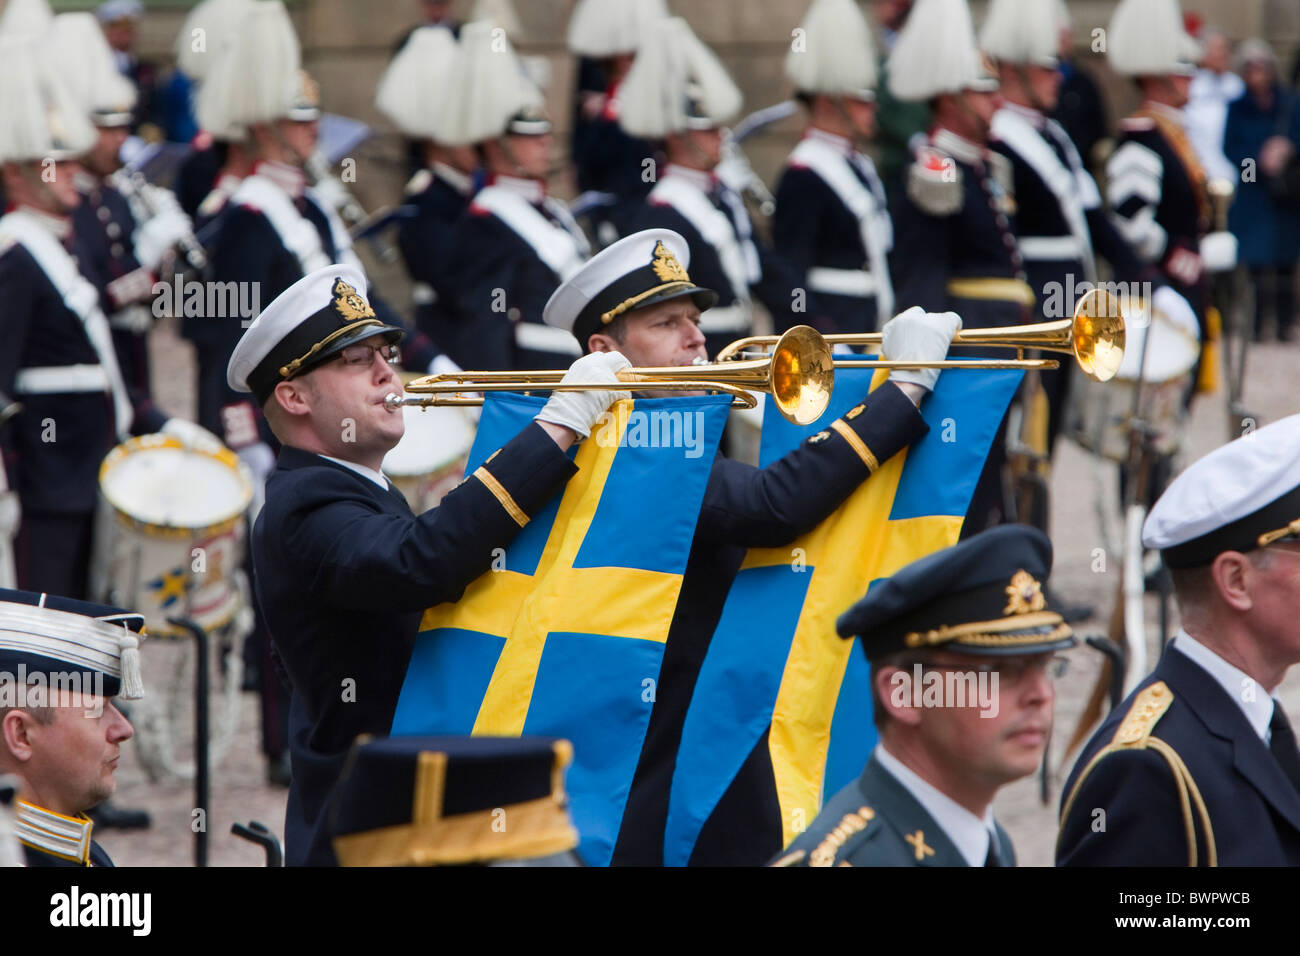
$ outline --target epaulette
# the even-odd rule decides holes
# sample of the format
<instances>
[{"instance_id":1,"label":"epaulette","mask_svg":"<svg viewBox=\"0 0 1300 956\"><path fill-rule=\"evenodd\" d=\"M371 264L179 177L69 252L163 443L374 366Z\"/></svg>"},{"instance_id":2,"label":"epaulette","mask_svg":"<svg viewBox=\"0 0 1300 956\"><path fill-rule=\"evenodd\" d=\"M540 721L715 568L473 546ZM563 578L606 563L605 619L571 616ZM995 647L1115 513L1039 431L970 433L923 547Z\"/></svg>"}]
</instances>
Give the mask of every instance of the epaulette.
<instances>
[{"instance_id":1,"label":"epaulette","mask_svg":"<svg viewBox=\"0 0 1300 956\"><path fill-rule=\"evenodd\" d=\"M1198 787L1183 759L1167 741L1152 735L1155 728L1174 702L1174 695L1166 683L1159 680L1138 693L1110 743L1099 750L1079 774L1074 786L1063 806L1059 822L1062 832L1070 810L1086 779L1106 756L1122 751L1149 750L1158 753L1169 766L1182 811L1188 840L1188 866L1195 867L1198 863L1198 848L1195 836L1198 822L1204 838L1207 866L1217 866L1217 849L1209 813Z\"/></svg>"},{"instance_id":2,"label":"epaulette","mask_svg":"<svg viewBox=\"0 0 1300 956\"><path fill-rule=\"evenodd\" d=\"M866 830L876 814L870 807L863 806L856 811L844 815L839 824L826 835L809 856L808 865L812 867L827 867L835 865L839 854L851 837Z\"/></svg>"},{"instance_id":3,"label":"epaulette","mask_svg":"<svg viewBox=\"0 0 1300 956\"><path fill-rule=\"evenodd\" d=\"M1129 116L1119 122L1121 130L1127 132L1141 132L1151 130L1155 128L1155 123L1153 119L1143 116Z\"/></svg>"},{"instance_id":4,"label":"epaulette","mask_svg":"<svg viewBox=\"0 0 1300 956\"><path fill-rule=\"evenodd\" d=\"M909 167L906 188L909 199L925 213L935 216L949 216L961 210L964 201L963 175L959 165L954 158L941 151L929 146L919 148L914 161Z\"/></svg>"},{"instance_id":5,"label":"epaulette","mask_svg":"<svg viewBox=\"0 0 1300 956\"><path fill-rule=\"evenodd\" d=\"M428 189L431 184L433 179L433 172L427 168L420 168L411 178L405 186L405 194L409 196L417 195Z\"/></svg>"}]
</instances>

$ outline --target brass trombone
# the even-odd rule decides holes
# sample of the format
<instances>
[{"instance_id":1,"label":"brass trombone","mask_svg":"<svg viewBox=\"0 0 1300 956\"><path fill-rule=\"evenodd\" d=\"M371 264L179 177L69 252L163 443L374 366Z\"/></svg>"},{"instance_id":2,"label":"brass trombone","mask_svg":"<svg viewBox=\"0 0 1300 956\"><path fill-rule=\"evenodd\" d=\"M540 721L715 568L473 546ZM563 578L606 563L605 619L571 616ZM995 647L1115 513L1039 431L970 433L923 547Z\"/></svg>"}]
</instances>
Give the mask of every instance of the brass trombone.
<instances>
[{"instance_id":1,"label":"brass trombone","mask_svg":"<svg viewBox=\"0 0 1300 956\"><path fill-rule=\"evenodd\" d=\"M1024 349L1070 353L1085 373L1103 383L1114 377L1122 362L1125 340L1125 321L1117 298L1106 290L1094 289L1082 296L1071 319L1027 325L960 331L954 338L952 345L1010 347L1018 350L1018 358L1005 360L931 361L927 362L841 357L833 359L834 368L840 368L1047 369L1059 368L1059 362L1052 359L1029 359L1024 356ZM777 340L777 336L750 336L728 344L717 354L716 365L726 365L752 350L764 350ZM878 345L882 339L881 333L829 334L823 337L828 345Z\"/></svg>"},{"instance_id":2,"label":"brass trombone","mask_svg":"<svg viewBox=\"0 0 1300 956\"><path fill-rule=\"evenodd\" d=\"M770 393L782 415L795 424L805 425L817 420L827 408L832 392L834 375L831 350L820 333L808 326L796 326L771 341L771 352L760 358L680 367L628 368L617 373L620 381L630 384L652 386L655 390L714 391L732 395L734 405L751 408L758 404L751 392ZM609 390L607 383L560 383L566 370L465 372L424 376L405 385L415 397L389 394L384 401L391 410L403 406L481 405L483 391Z\"/></svg>"}]
</instances>

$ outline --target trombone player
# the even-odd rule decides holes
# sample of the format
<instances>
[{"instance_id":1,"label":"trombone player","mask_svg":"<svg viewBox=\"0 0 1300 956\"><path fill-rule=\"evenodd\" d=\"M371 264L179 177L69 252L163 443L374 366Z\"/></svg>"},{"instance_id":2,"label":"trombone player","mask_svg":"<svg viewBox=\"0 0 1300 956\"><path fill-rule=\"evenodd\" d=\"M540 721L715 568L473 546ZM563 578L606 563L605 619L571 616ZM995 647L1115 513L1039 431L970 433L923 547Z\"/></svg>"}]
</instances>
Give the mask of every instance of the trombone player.
<instances>
[{"instance_id":1,"label":"trombone player","mask_svg":"<svg viewBox=\"0 0 1300 956\"><path fill-rule=\"evenodd\" d=\"M612 860L615 865L663 865L663 836L676 749L694 687L731 583L748 547L775 547L792 541L827 517L884 462L928 431L917 408L938 379L939 369L897 369L863 403L765 470L718 456L713 463L676 612L665 649L653 710ZM584 351L595 356L623 355L636 367L689 366L707 358L700 317L719 300L717 292L697 286L689 276L690 248L682 235L666 229L650 229L628 236L598 254L554 293L543 312L547 323L573 333ZM758 865L776 853L782 844L779 806L764 735L700 836L691 864ZM955 313L930 314L912 308L885 325L883 349L891 358L942 361L961 322ZM647 389L652 398L682 393Z\"/></svg>"}]
</instances>

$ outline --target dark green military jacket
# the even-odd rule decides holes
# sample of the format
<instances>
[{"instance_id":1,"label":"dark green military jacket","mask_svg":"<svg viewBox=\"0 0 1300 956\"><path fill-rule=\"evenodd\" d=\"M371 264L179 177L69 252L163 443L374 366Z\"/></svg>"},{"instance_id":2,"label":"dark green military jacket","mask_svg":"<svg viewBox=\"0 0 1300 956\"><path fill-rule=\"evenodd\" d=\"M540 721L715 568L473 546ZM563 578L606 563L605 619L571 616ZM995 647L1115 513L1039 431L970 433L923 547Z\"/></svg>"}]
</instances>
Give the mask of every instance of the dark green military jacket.
<instances>
[{"instance_id":1,"label":"dark green military jacket","mask_svg":"<svg viewBox=\"0 0 1300 956\"><path fill-rule=\"evenodd\" d=\"M807 831L797 837L771 865L786 866L967 866L967 862L946 834L910 791L872 756L859 779L840 790L826 805ZM999 824L997 828L1001 865L1013 866L1016 858L1009 838Z\"/></svg>"}]
</instances>

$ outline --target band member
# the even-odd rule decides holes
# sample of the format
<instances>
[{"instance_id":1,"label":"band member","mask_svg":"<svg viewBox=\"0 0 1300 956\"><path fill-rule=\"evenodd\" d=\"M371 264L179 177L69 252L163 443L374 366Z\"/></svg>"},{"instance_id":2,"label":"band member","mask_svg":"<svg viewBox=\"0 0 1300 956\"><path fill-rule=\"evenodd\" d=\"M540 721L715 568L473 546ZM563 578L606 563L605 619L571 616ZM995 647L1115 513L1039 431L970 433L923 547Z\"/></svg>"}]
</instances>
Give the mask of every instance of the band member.
<instances>
[{"instance_id":1,"label":"band member","mask_svg":"<svg viewBox=\"0 0 1300 956\"><path fill-rule=\"evenodd\" d=\"M145 10L140 0L106 0L97 6L95 12L110 47L119 73L132 83L137 92L134 120L130 130L150 142L162 139L162 132L157 122L155 99L159 83L157 64L142 60L136 54L136 44L139 24Z\"/></svg>"},{"instance_id":2,"label":"band member","mask_svg":"<svg viewBox=\"0 0 1300 956\"><path fill-rule=\"evenodd\" d=\"M283 446L250 541L259 603L291 683L290 734L292 777L286 820L286 860L291 864L332 864L326 804L357 734L387 734L423 610L434 604L457 600L471 581L489 569L496 549L506 546L576 470L564 451L589 431L612 401L625 396L614 374L629 363L620 355L589 356L577 361L565 380L610 383L610 391L557 391L532 423L434 508L417 517L380 471L383 456L403 437L402 409L386 407L385 397L402 391L393 366L402 330L382 322L364 294L364 275L343 263L313 271L286 290L253 323L232 355L228 374L231 389L252 393Z\"/></svg>"},{"instance_id":3,"label":"band member","mask_svg":"<svg viewBox=\"0 0 1300 956\"><path fill-rule=\"evenodd\" d=\"M802 44L786 56L786 71L810 116L802 139L790 155L777 187L772 231L774 248L804 275L804 285L817 296L821 311L840 332L876 331L879 317L893 315L893 292L887 260L893 236L883 185L873 163L862 151L874 128L877 68L870 28L853 0L815 0L802 25Z\"/></svg>"},{"instance_id":4,"label":"band member","mask_svg":"<svg viewBox=\"0 0 1300 956\"><path fill-rule=\"evenodd\" d=\"M1176 0L1121 0L1110 23L1108 56L1115 71L1134 78L1143 99L1142 107L1122 122L1117 148L1107 162L1108 200L1118 228L1144 261L1157 266L1167 281L1195 309L1205 340L1208 297L1207 272L1227 271L1236 265L1236 241L1230 232L1210 233L1212 213L1205 174L1186 132L1183 113L1199 52L1195 41L1184 31Z\"/></svg>"},{"instance_id":5,"label":"band member","mask_svg":"<svg viewBox=\"0 0 1300 956\"><path fill-rule=\"evenodd\" d=\"M581 866L573 851L579 839L569 814L563 775L573 756L569 741L538 737L515 738L442 736L434 737L407 736L357 740L337 789L331 825L333 848L342 866L409 866L478 865Z\"/></svg>"},{"instance_id":6,"label":"band member","mask_svg":"<svg viewBox=\"0 0 1300 956\"><path fill-rule=\"evenodd\" d=\"M601 201L592 211L595 235L601 245L607 245L630 231L631 222L655 181L649 173L655 158L650 143L626 133L619 122L622 84L644 36L658 21L669 16L664 0L579 0L568 23L568 49L578 57L576 101L574 107L571 152L579 190Z\"/></svg>"},{"instance_id":7,"label":"band member","mask_svg":"<svg viewBox=\"0 0 1300 956\"><path fill-rule=\"evenodd\" d=\"M488 180L455 229L453 250L447 262L434 265L453 281L458 333L450 357L466 369L563 368L578 354L572 339L551 329L542 322L542 311L549 296L561 282L579 268L589 255L588 242L563 203L547 195L546 181L552 154L551 122L543 115L541 93L525 74L507 39L494 37L492 24L477 21L463 27L450 88L452 118L448 128L448 143L476 145Z\"/></svg>"},{"instance_id":8,"label":"band member","mask_svg":"<svg viewBox=\"0 0 1300 956\"><path fill-rule=\"evenodd\" d=\"M1076 644L1071 631L1044 591L1052 560L1051 542L1040 530L1024 525L1009 525L988 530L915 562L870 589L868 594L840 617L836 627L843 638L858 637L872 669L872 702L880 740L861 776L830 799L810 827L790 844L776 866L1014 866L1016 857L1009 838L992 814L991 804L1000 787L1034 773L1043 758L1052 725L1055 694L1053 678L1061 674L1064 659L1056 653Z\"/></svg>"},{"instance_id":9,"label":"band member","mask_svg":"<svg viewBox=\"0 0 1300 956\"><path fill-rule=\"evenodd\" d=\"M81 200L76 188L77 160L95 144L96 133L77 102L32 54L32 37L6 37L0 52L0 113L11 119L0 127L0 168L9 210L0 221L0 286L6 293L6 307L0 311L0 336L9 345L0 352L0 391L23 404L1 432L9 486L17 493L23 515L15 550L19 586L86 598L99 464L115 443L135 432L158 430L159 421L149 408L136 409L124 381L97 289L78 271L71 214ZM212 437L192 423L167 418L160 427L193 445L212 441Z\"/></svg>"},{"instance_id":10,"label":"band member","mask_svg":"<svg viewBox=\"0 0 1300 956\"><path fill-rule=\"evenodd\" d=\"M1292 726L1275 695L1289 668L1300 660L1300 624L1294 611L1300 580L1300 490L1294 465L1300 450L1300 416L1291 416L1222 446L1191 465L1169 485L1145 520L1143 545L1158 549L1171 572L1182 625L1151 674L1111 713L1084 748L1062 792L1061 827L1056 852L1057 865L1173 866L1224 865L1276 866L1300 864L1300 756Z\"/></svg>"},{"instance_id":11,"label":"band member","mask_svg":"<svg viewBox=\"0 0 1300 956\"><path fill-rule=\"evenodd\" d=\"M1035 0L993 0L980 37L982 49L997 62L1003 103L993 116L991 147L1011 162L1016 208L1017 243L1028 281L1037 298L1034 321L1054 321L1072 316L1077 295L1096 285L1096 258L1099 254L1111 263L1116 278L1134 289L1147 282L1156 289L1153 306L1195 332L1195 317L1189 305L1165 285L1158 271L1141 260L1102 208L1100 193L1065 130L1049 116L1056 109L1060 85L1058 20L1054 4ZM1050 407L1047 450L1049 454L1062 425L1072 369L1067 365L1039 373Z\"/></svg>"},{"instance_id":12,"label":"band member","mask_svg":"<svg viewBox=\"0 0 1300 956\"><path fill-rule=\"evenodd\" d=\"M749 547L774 547L789 543L827 517L882 463L927 431L916 407L937 381L938 370L897 370L855 410L764 470L719 456L713 462L676 611L666 645L651 716L613 856L613 864L662 865L664 829L676 751L696 681L732 581ZM686 366L706 357L702 318L718 299L718 294L697 284L690 273L691 251L685 238L667 229L634 233L598 254L554 295L546 310L547 321L574 334L591 353L620 352L637 366ZM740 771L727 796L703 828L691 861L695 864L759 864L780 849L781 817L765 735ZM886 325L884 350L891 358L942 359L961 321L956 315L929 315L911 309ZM649 390L646 395L665 398L682 393Z\"/></svg>"},{"instance_id":13,"label":"band member","mask_svg":"<svg viewBox=\"0 0 1300 956\"><path fill-rule=\"evenodd\" d=\"M891 263L896 301L934 311L952 310L961 314L966 329L1017 325L1031 320L1035 299L1017 246L1011 163L988 147L992 117L999 104L997 77L977 50L967 0L917 0L895 45L889 61L889 79L895 96L901 100L930 102L934 125L904 171L904 188L896 195L891 212L896 236ZM1005 424L993 444L962 529L965 535L1002 522L1012 511L1002 489L1005 458Z\"/></svg>"},{"instance_id":14,"label":"band member","mask_svg":"<svg viewBox=\"0 0 1300 956\"><path fill-rule=\"evenodd\" d=\"M20 675L17 700L0 705L0 774L17 774L21 782L15 809L15 830L22 844L28 866L113 866L111 859L92 838L92 822L87 812L112 796L122 745L133 736L133 728L114 703L116 698L133 699L143 697L138 647L144 616L118 609L46 594L0 589L0 673Z\"/></svg>"},{"instance_id":15,"label":"band member","mask_svg":"<svg viewBox=\"0 0 1300 956\"><path fill-rule=\"evenodd\" d=\"M455 246L455 225L466 212L475 190L478 158L473 146L445 146L450 98L446 91L456 60L456 42L450 30L428 28L416 31L393 59L379 85L375 103L419 149L420 166L405 187L404 209L410 214L401 219L397 239L412 283L412 303L417 327L445 353L455 346L457 326L447 266Z\"/></svg>"},{"instance_id":16,"label":"band member","mask_svg":"<svg viewBox=\"0 0 1300 956\"><path fill-rule=\"evenodd\" d=\"M720 303L701 317L708 355L753 329L752 300L756 296L769 311L778 331L796 324L820 324L824 322L794 269L758 238L741 195L721 181L715 172L722 158L724 123L737 113L743 97L720 62L680 17L660 21L648 34L622 87L620 122L629 134L662 143L667 162L657 173L657 181L636 221L637 229L666 228L683 235L689 244L698 279L704 286L717 290Z\"/></svg>"}]
</instances>

